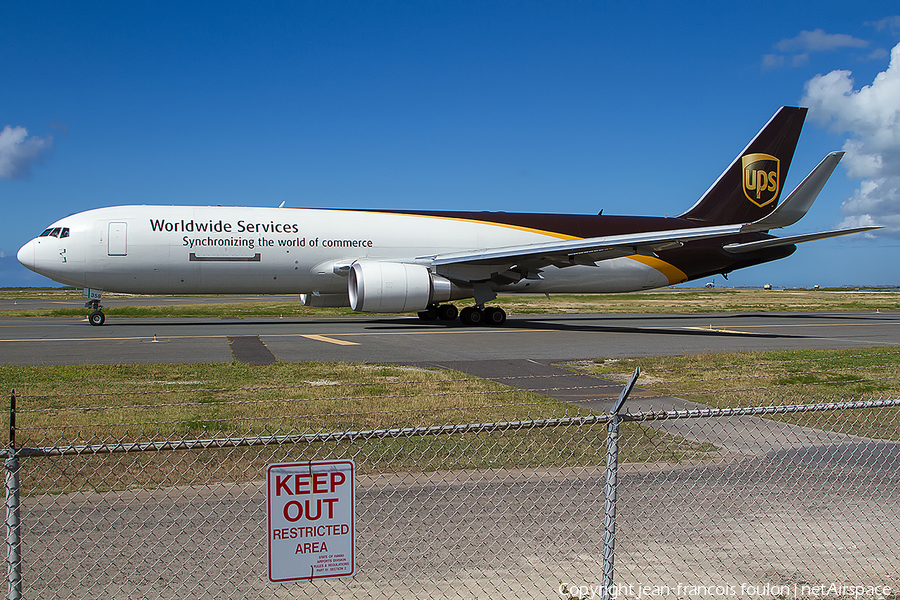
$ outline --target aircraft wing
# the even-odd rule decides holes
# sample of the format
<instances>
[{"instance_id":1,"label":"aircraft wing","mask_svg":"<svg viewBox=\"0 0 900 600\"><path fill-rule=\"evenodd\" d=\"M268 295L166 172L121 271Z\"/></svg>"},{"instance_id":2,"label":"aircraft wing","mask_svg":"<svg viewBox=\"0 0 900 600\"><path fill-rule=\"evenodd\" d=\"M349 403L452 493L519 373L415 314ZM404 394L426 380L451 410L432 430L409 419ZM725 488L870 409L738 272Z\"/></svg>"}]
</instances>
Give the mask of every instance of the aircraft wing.
<instances>
[{"instance_id":1,"label":"aircraft wing","mask_svg":"<svg viewBox=\"0 0 900 600\"><path fill-rule=\"evenodd\" d=\"M416 257L417 262L429 260L441 272L452 268L455 278L470 280L486 280L497 273L516 267L522 271L538 271L542 267L551 265L564 267L581 264L589 266L600 260L637 254L652 255L657 251L681 246L684 242L739 233L742 225L736 224L638 233L481 249L477 250ZM465 269L465 275L460 269Z\"/></svg>"}]
</instances>

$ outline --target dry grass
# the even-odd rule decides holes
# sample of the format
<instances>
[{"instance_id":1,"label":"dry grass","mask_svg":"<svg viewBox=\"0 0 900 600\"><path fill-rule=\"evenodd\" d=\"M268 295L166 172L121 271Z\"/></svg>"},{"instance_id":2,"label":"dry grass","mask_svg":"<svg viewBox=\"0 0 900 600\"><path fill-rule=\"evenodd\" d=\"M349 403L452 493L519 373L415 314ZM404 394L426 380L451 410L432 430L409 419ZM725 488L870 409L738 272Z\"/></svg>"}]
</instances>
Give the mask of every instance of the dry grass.
<instances>
[{"instance_id":1,"label":"dry grass","mask_svg":"<svg viewBox=\"0 0 900 600\"><path fill-rule=\"evenodd\" d=\"M0 386L17 392L17 447L49 447L192 439L229 438L522 420L585 415L590 412L554 399L448 371L389 366L313 363L252 366L236 362L227 364L40 367L0 367ZM604 465L606 458L605 423L590 425L416 437L395 437L190 451L157 451L23 459L23 485L32 493L168 486L258 479L271 462L353 457L360 472L406 472L465 469L565 467ZM622 451L621 461L667 461L700 460L715 453L715 447L678 438L637 424L627 424L639 443Z\"/></svg>"},{"instance_id":2,"label":"dry grass","mask_svg":"<svg viewBox=\"0 0 900 600\"><path fill-rule=\"evenodd\" d=\"M598 359L573 363L571 367L615 380L626 381L637 366L643 372L637 385L663 395L670 395L717 407L733 407L815 403L900 397L900 347L856 349L727 353L665 357L647 357L623 359ZM875 411L838 413L829 411L809 414L775 415L770 418L862 436L896 440L900 439L900 409L880 409Z\"/></svg>"},{"instance_id":3,"label":"dry grass","mask_svg":"<svg viewBox=\"0 0 900 600\"><path fill-rule=\"evenodd\" d=\"M501 296L498 302L512 312L523 313L594 313L611 314L634 313L658 313L759 312L900 310L900 290L837 289L833 290L775 289L770 290L725 288L711 289L694 289L668 288L641 293L590 295L551 295L549 299L543 296Z\"/></svg>"},{"instance_id":4,"label":"dry grass","mask_svg":"<svg viewBox=\"0 0 900 600\"><path fill-rule=\"evenodd\" d=\"M100 365L49 367L0 367L0 385L18 392L19 433L36 432L44 439L62 438L80 443L126 434L137 440L228 434L261 435L297 432L395 427L399 424L434 425L448 422L487 421L513 416L527 418L567 407L561 403L446 371L333 363L275 364L261 367L235 362L223 364L171 365Z\"/></svg>"},{"instance_id":5,"label":"dry grass","mask_svg":"<svg viewBox=\"0 0 900 600\"><path fill-rule=\"evenodd\" d=\"M0 366L0 389L18 391L17 447L36 447L306 433L520 420L585 415L585 410L557 400L448 371L391 366L315 363L254 366L236 362L227 364L36 367ZM64 492L255 480L271 462L352 457L362 472L429 471L434 470L597 466L606 462L605 424L514 431L291 444L260 447L24 459L22 476L29 493ZM642 368L641 387L715 406L733 406L816 402L900 394L897 377L900 347L850 350L721 354L694 356L583 361L574 366L610 379L626 379L637 365ZM669 435L637 423L628 423L623 434L636 442L621 449L621 462L682 462L715 459L717 448ZM870 437L900 440L900 409L883 409L876 411L828 412L777 417L799 424ZM4 413L1 427L9 425Z\"/></svg>"},{"instance_id":6,"label":"dry grass","mask_svg":"<svg viewBox=\"0 0 900 600\"><path fill-rule=\"evenodd\" d=\"M641 293L592 295L551 295L549 299L542 295L504 295L492 303L504 307L510 314L583 313L669 313L831 311L880 311L900 310L900 290L880 290L848 288L819 290L787 289L760 290L755 289L718 288L712 289L668 288ZM185 304L170 303L171 297L161 297L157 306L129 306L129 299L137 296L109 294L105 296L106 312L109 316L132 317L162 317L237 318L267 316L312 316L357 315L348 308L327 309L303 307L298 300L285 300L283 296L273 299L245 300L230 302L228 296ZM0 300L80 300L80 292L76 290L0 290ZM66 317L86 315L86 310L79 306L63 308L21 310L6 302L0 315L7 316L33 316ZM461 307L472 302L457 303Z\"/></svg>"}]
</instances>

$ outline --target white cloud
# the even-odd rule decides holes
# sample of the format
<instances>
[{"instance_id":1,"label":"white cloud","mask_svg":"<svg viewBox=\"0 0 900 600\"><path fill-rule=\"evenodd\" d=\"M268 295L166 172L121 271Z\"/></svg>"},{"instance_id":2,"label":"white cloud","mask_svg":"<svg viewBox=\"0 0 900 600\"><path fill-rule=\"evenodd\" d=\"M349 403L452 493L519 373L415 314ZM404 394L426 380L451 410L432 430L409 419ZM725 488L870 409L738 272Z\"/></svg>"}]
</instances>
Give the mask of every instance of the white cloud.
<instances>
[{"instance_id":1,"label":"white cloud","mask_svg":"<svg viewBox=\"0 0 900 600\"><path fill-rule=\"evenodd\" d=\"M900 235L900 177L889 177L863 181L860 186L842 205L841 211L844 216L841 227L854 227L874 225L884 226L887 234L894 236Z\"/></svg>"},{"instance_id":2,"label":"white cloud","mask_svg":"<svg viewBox=\"0 0 900 600\"><path fill-rule=\"evenodd\" d=\"M767 69L771 69L780 67L784 65L785 60L784 56L777 54L768 54L763 56L763 67Z\"/></svg>"},{"instance_id":3,"label":"white cloud","mask_svg":"<svg viewBox=\"0 0 900 600\"><path fill-rule=\"evenodd\" d=\"M807 51L825 51L834 50L845 47L855 47L860 48L867 47L870 42L845 34L829 34L820 29L810 31L803 30L796 38L782 40L775 44L775 48L782 52Z\"/></svg>"},{"instance_id":4,"label":"white cloud","mask_svg":"<svg viewBox=\"0 0 900 600\"><path fill-rule=\"evenodd\" d=\"M867 22L866 24L874 27L879 32L887 29L892 33L900 32L900 16L890 16L875 22Z\"/></svg>"},{"instance_id":5,"label":"white cloud","mask_svg":"<svg viewBox=\"0 0 900 600\"><path fill-rule=\"evenodd\" d=\"M866 60L871 61L882 60L888 58L889 54L887 50L883 48L879 48L872 51L866 58Z\"/></svg>"},{"instance_id":6,"label":"white cloud","mask_svg":"<svg viewBox=\"0 0 900 600\"><path fill-rule=\"evenodd\" d=\"M885 226L889 235L900 236L900 99L900 43L892 49L888 68L876 76L872 83L856 90L851 71L835 71L815 77L807 82L802 103L810 106L810 116L836 131L851 135L842 148L846 153L843 162L850 178L863 178L859 188L843 203L841 211L845 218L843 225L877 224Z\"/></svg>"},{"instance_id":7,"label":"white cloud","mask_svg":"<svg viewBox=\"0 0 900 600\"><path fill-rule=\"evenodd\" d=\"M30 170L31 165L41 160L45 152L51 150L53 145L53 137L49 134L43 138L35 136L28 138L28 131L22 126L13 127L6 125L0 133L0 179L14 179L26 177Z\"/></svg>"},{"instance_id":8,"label":"white cloud","mask_svg":"<svg viewBox=\"0 0 900 600\"><path fill-rule=\"evenodd\" d=\"M772 69L782 66L786 63L785 54L791 54L790 66L797 67L807 64L811 53L837 50L841 48L865 48L869 46L869 42L846 34L829 34L820 29L811 31L803 31L796 37L779 41L773 47L783 54L771 54L763 56L763 69Z\"/></svg>"},{"instance_id":9,"label":"white cloud","mask_svg":"<svg viewBox=\"0 0 900 600\"><path fill-rule=\"evenodd\" d=\"M809 52L804 52L804 53L793 55L791 63L792 67L797 67L805 65L809 60Z\"/></svg>"}]
</instances>

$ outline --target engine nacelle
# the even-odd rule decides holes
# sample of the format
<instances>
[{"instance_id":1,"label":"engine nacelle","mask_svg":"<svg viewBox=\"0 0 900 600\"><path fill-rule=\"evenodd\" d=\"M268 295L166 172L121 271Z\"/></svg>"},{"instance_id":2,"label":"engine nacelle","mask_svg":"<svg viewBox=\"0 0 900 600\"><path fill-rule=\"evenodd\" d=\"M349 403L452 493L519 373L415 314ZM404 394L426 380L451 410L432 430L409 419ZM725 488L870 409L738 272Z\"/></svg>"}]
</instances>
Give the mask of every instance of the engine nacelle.
<instances>
[{"instance_id":1,"label":"engine nacelle","mask_svg":"<svg viewBox=\"0 0 900 600\"><path fill-rule=\"evenodd\" d=\"M314 294L300 294L300 301L303 306L322 308L323 307L346 307L351 305L347 294Z\"/></svg>"},{"instance_id":2,"label":"engine nacelle","mask_svg":"<svg viewBox=\"0 0 900 600\"><path fill-rule=\"evenodd\" d=\"M431 273L426 266L415 264L369 261L362 261L353 264L349 274L348 287L350 305L353 310L361 312L410 312L423 310L431 304L472 296L472 290L458 285L443 277Z\"/></svg>"}]
</instances>

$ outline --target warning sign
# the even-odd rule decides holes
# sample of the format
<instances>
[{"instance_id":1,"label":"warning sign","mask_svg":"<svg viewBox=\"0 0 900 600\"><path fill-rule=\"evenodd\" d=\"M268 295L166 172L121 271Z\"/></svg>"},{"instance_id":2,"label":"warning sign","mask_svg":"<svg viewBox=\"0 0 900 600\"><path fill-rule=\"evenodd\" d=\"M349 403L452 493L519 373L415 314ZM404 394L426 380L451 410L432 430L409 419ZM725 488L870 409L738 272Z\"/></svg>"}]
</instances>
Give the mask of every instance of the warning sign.
<instances>
[{"instance_id":1,"label":"warning sign","mask_svg":"<svg viewBox=\"0 0 900 600\"><path fill-rule=\"evenodd\" d=\"M316 462L268 465L267 472L268 559L269 580L276 583L319 578L353 576L355 567L355 485L353 461L322 461Z\"/></svg>"}]
</instances>

